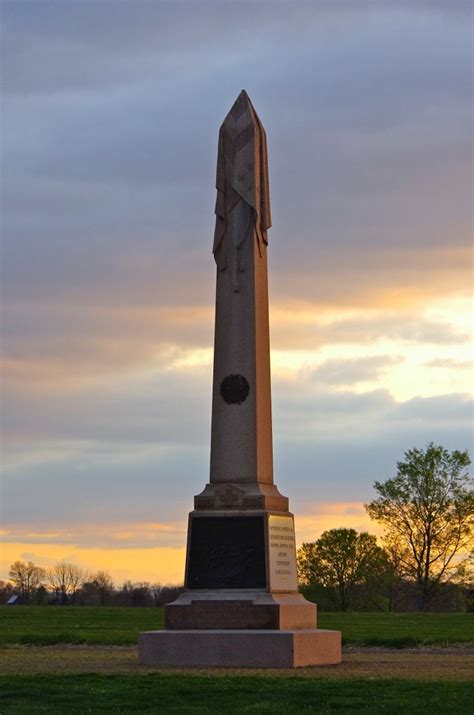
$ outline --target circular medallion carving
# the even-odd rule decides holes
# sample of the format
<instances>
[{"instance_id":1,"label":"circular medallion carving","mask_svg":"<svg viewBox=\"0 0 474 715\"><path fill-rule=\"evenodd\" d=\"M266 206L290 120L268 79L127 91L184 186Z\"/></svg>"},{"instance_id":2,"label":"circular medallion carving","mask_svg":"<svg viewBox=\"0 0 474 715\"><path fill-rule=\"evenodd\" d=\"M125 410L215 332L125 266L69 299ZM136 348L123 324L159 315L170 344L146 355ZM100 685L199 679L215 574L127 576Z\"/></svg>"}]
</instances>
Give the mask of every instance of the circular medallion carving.
<instances>
[{"instance_id":1,"label":"circular medallion carving","mask_svg":"<svg viewBox=\"0 0 474 715\"><path fill-rule=\"evenodd\" d=\"M220 387L220 393L222 397L227 404L240 404L245 401L249 393L249 384L247 380L244 376L237 374L231 374L224 378Z\"/></svg>"}]
</instances>

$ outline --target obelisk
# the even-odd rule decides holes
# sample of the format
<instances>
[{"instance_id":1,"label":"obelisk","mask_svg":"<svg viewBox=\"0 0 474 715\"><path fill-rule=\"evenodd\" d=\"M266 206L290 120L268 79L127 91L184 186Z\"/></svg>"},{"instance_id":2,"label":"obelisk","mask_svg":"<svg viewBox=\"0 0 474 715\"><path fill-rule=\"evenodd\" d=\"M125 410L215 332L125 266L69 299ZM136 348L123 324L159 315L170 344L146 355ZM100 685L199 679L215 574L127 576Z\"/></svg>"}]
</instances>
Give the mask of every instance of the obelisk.
<instances>
[{"instance_id":1,"label":"obelisk","mask_svg":"<svg viewBox=\"0 0 474 715\"><path fill-rule=\"evenodd\" d=\"M218 507L271 508L287 512L288 500L280 495L273 482L272 433L267 259L268 233L271 224L267 151L265 131L246 92L242 91L221 126L219 136L216 187L216 220L213 253L217 267L210 484L195 500L196 508Z\"/></svg>"},{"instance_id":2,"label":"obelisk","mask_svg":"<svg viewBox=\"0 0 474 715\"><path fill-rule=\"evenodd\" d=\"M293 516L288 510L288 499L280 494L273 482L270 356L267 265L268 231L271 225L266 134L262 124L245 90L241 92L220 128L218 145L216 219L213 253L217 268L210 479L202 493L196 496L189 519L184 591L175 602L165 607L165 630L141 634L139 645L140 661L150 665L292 667L303 665L339 663L342 657L340 632L316 630L316 606L298 594Z\"/></svg>"}]
</instances>

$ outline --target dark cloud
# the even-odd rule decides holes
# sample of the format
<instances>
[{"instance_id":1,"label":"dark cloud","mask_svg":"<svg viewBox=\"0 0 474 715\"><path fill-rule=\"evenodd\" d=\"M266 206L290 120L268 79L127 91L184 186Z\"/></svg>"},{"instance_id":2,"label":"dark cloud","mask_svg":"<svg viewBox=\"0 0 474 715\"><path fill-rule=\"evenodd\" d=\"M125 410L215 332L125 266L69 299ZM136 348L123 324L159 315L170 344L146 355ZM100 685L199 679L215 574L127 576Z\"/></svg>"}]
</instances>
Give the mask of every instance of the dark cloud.
<instances>
[{"instance_id":1,"label":"dark cloud","mask_svg":"<svg viewBox=\"0 0 474 715\"><path fill-rule=\"evenodd\" d=\"M228 3L200 1L135 0L132 8L128 2L100 0L23 0L19 2L4 0L2 7L3 22L5 27L6 90L15 92L64 91L124 83L150 69L147 59L150 55L159 60L164 72L177 72L186 60L186 55L225 56L233 46L235 33L239 32L240 44L247 51L253 47L253 38L258 30L260 44L265 44L266 35L273 39L288 39L292 33L317 29L322 24L339 29L358 16L366 20L378 15L395 15L399 12L415 15L439 15L447 22L470 14L471 5L460 0L455 2L423 0L413 3L408 0L373 3L367 0L338 0L337 4L329 0L301 0L297 3L244 0L238 3ZM31 61L25 64L25 55Z\"/></svg>"},{"instance_id":2,"label":"dark cloud","mask_svg":"<svg viewBox=\"0 0 474 715\"><path fill-rule=\"evenodd\" d=\"M4 435L15 441L35 440L86 441L98 441L124 443L175 444L191 445L207 443L210 431L210 399L211 379L210 368L195 368L179 371L171 367L166 370L169 355L156 365L156 376L145 378L128 374L125 380L121 380L120 375L108 379L104 373L99 382L93 379L86 383L76 382L74 373L69 376L69 382L65 389L50 387L35 394L28 387L23 391L21 384L13 386L15 398L8 401L10 407L3 421Z\"/></svg>"},{"instance_id":3,"label":"dark cloud","mask_svg":"<svg viewBox=\"0 0 474 715\"><path fill-rule=\"evenodd\" d=\"M5 3L5 84L17 90L6 97L4 131L4 295L6 303L31 300L37 305L155 304L192 302L212 306L213 266L210 251L213 219L215 151L218 125L243 83L251 92L268 129L274 225L270 235L272 299L290 298L347 303L366 302L401 289L442 294L458 289L461 271L467 272L466 254L470 231L471 142L469 53L470 34L461 14L445 3L420 4L416 12L405 3L352 3L281 3L253 3L251 15L228 3L136 3L132 13L130 3L102 3L40 2ZM259 29L238 34L246 40L238 51L230 37L254 24Z\"/></svg>"},{"instance_id":4,"label":"dark cloud","mask_svg":"<svg viewBox=\"0 0 474 715\"><path fill-rule=\"evenodd\" d=\"M450 450L471 448L472 399L466 395L449 395L430 398L417 398L398 404L382 389L356 396L349 392L334 394L317 392L309 385L305 385L306 400L302 395L292 398L287 395L274 396L275 478L282 492L292 495L294 511L306 512L308 501L365 501L374 497L373 484L374 480L383 480L395 474L396 464L408 448L424 446L431 441L442 444Z\"/></svg>"},{"instance_id":5,"label":"dark cloud","mask_svg":"<svg viewBox=\"0 0 474 715\"><path fill-rule=\"evenodd\" d=\"M208 449L202 445L194 446L157 447L143 450L143 445L120 446L97 442L92 444L77 442L73 444L55 442L44 443L38 453L33 445L24 443L21 449L27 448L32 461L9 468L3 487L4 510L1 523L6 526L17 524L48 526L87 523L105 524L122 520L126 522L182 520L185 516L186 504L183 511L183 494L187 495L191 511L193 495L201 491L208 478Z\"/></svg>"},{"instance_id":6,"label":"dark cloud","mask_svg":"<svg viewBox=\"0 0 474 715\"><path fill-rule=\"evenodd\" d=\"M309 440L321 443L329 442L336 445L339 441L365 444L383 442L396 433L411 441L417 435L417 439L442 439L442 435L468 434L472 411L472 401L469 395L450 394L431 397L418 397L402 402L396 402L387 390L382 389L356 394L348 390L336 392L324 391L314 382L303 378L296 384L292 383L279 391L274 389L274 409L275 431L284 442L304 443ZM471 439L464 437L466 444Z\"/></svg>"}]
</instances>

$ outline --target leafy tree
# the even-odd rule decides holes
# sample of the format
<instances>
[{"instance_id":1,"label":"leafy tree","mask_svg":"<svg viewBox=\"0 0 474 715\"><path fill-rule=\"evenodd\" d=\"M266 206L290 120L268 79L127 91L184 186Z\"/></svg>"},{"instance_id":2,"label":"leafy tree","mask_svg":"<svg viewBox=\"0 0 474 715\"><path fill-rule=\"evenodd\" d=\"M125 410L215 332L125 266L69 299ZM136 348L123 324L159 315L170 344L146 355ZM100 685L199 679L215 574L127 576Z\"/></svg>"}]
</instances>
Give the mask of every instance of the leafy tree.
<instances>
[{"instance_id":1,"label":"leafy tree","mask_svg":"<svg viewBox=\"0 0 474 715\"><path fill-rule=\"evenodd\" d=\"M66 604L70 598L73 600L75 595L83 585L87 578L87 572L72 563L60 562L48 570L46 575L48 583L55 592L57 598L62 604Z\"/></svg>"},{"instance_id":2,"label":"leafy tree","mask_svg":"<svg viewBox=\"0 0 474 715\"><path fill-rule=\"evenodd\" d=\"M297 555L299 577L302 582L309 585L321 585L328 589L337 610L346 611L349 606L355 585L364 583L382 573L387 568L387 559L383 549L376 544L376 537L365 532L358 533L353 529L340 528L324 532L316 542L303 544Z\"/></svg>"},{"instance_id":3,"label":"leafy tree","mask_svg":"<svg viewBox=\"0 0 474 715\"><path fill-rule=\"evenodd\" d=\"M22 599L27 602L31 599L37 590L43 583L45 575L45 570L31 562L16 561L10 566L9 576L15 587L19 592Z\"/></svg>"},{"instance_id":4,"label":"leafy tree","mask_svg":"<svg viewBox=\"0 0 474 715\"><path fill-rule=\"evenodd\" d=\"M466 470L470 463L468 452L454 451L450 452L441 446L430 443L424 450L415 448L405 452L405 461L397 463L397 475L383 483L377 482L373 485L380 496L365 507L371 517L385 528L384 541L386 548L401 577L410 579L417 584L420 610L426 610L433 598L439 584L459 569L458 555L472 547L474 524L474 492L467 488L471 481Z\"/></svg>"}]
</instances>

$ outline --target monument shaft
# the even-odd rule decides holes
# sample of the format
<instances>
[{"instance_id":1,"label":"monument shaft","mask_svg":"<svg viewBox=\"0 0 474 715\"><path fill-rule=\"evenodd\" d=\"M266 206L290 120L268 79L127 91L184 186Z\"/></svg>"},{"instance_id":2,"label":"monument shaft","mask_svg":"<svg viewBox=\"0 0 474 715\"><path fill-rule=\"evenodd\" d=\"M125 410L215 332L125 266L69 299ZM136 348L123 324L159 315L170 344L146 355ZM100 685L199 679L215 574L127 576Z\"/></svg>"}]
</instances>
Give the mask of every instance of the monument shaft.
<instances>
[{"instance_id":1,"label":"monument shaft","mask_svg":"<svg viewBox=\"0 0 474 715\"><path fill-rule=\"evenodd\" d=\"M270 226L270 214L266 138L264 129L246 93L242 91L220 128L216 186L217 190L215 238L213 250L217 267L214 365L210 481L214 483L225 482L273 482L271 412L270 360L268 306L267 257L267 230Z\"/></svg>"},{"instance_id":2,"label":"monument shaft","mask_svg":"<svg viewBox=\"0 0 474 715\"><path fill-rule=\"evenodd\" d=\"M229 245L234 237L247 230L249 234L238 252L238 260L241 267L238 272L230 266L217 271L215 334L210 477L211 483L232 482L273 482L271 412L270 362L268 311L267 264L267 246L263 246L261 255L249 224L251 220L251 209L247 204L238 212L231 212L228 225ZM234 289L237 281L239 290Z\"/></svg>"},{"instance_id":3,"label":"monument shaft","mask_svg":"<svg viewBox=\"0 0 474 715\"><path fill-rule=\"evenodd\" d=\"M303 665L340 662L340 633L316 630L316 606L298 593L294 525L287 498L280 494L273 480L270 358L267 263L268 230L271 226L266 134L247 94L243 90L220 127L217 169L216 224L213 251L217 269L210 478L202 493L196 496L189 519L184 591L175 602L164 607L166 631L145 633L140 637L140 657L142 663L168 665L241 665L267 667L292 667Z\"/></svg>"},{"instance_id":4,"label":"monument shaft","mask_svg":"<svg viewBox=\"0 0 474 715\"><path fill-rule=\"evenodd\" d=\"M219 134L216 186L217 190L215 231L213 251L217 269L210 472L210 482L202 493L195 498L195 509L244 508L271 508L281 511L288 511L288 499L280 494L273 484L272 431L267 261L268 230L271 226L266 135L263 126L247 94L242 91L222 124Z\"/></svg>"}]
</instances>

